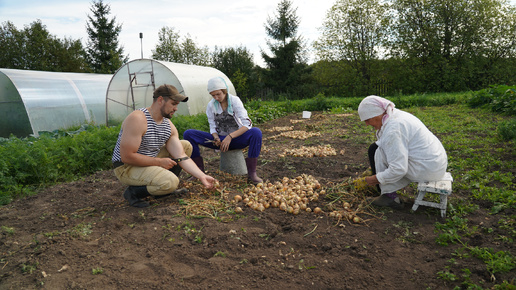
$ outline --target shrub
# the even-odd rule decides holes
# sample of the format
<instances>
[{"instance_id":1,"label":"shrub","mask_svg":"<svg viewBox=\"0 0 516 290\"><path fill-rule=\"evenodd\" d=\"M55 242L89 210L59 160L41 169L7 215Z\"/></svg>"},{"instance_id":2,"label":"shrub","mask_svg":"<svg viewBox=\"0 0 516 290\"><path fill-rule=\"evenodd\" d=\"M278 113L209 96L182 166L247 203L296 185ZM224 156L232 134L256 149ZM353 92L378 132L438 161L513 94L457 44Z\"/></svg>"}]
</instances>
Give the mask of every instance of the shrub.
<instances>
[{"instance_id":1,"label":"shrub","mask_svg":"<svg viewBox=\"0 0 516 290\"><path fill-rule=\"evenodd\" d=\"M512 119L506 122L501 122L498 128L498 132L501 137L504 141L509 141L515 139L516 139L516 118L512 118Z\"/></svg>"},{"instance_id":2,"label":"shrub","mask_svg":"<svg viewBox=\"0 0 516 290\"><path fill-rule=\"evenodd\" d=\"M516 113L516 86L498 85L500 86L492 86L488 88L475 92L473 96L468 100L468 104L473 108L480 107L489 107L494 112L496 112L514 116Z\"/></svg>"}]
</instances>

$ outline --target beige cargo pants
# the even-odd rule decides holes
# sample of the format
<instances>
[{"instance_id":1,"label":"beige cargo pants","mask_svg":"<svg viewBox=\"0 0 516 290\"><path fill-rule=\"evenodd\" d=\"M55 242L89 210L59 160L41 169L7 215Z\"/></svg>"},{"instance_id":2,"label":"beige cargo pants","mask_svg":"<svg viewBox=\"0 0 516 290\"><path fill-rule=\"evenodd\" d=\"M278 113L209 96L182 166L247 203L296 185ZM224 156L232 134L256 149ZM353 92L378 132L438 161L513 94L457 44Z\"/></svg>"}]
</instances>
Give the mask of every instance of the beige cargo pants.
<instances>
[{"instance_id":1,"label":"beige cargo pants","mask_svg":"<svg viewBox=\"0 0 516 290\"><path fill-rule=\"evenodd\" d=\"M169 170L157 166L139 167L125 164L114 169L114 173L121 183L131 186L142 186L146 185L148 192L152 195L163 195L168 194L177 189L179 182L179 180L177 176ZM191 156L193 148L190 142L185 140L180 140L184 150L187 156ZM161 158L167 157L171 157L166 148L163 146L157 156Z\"/></svg>"}]
</instances>

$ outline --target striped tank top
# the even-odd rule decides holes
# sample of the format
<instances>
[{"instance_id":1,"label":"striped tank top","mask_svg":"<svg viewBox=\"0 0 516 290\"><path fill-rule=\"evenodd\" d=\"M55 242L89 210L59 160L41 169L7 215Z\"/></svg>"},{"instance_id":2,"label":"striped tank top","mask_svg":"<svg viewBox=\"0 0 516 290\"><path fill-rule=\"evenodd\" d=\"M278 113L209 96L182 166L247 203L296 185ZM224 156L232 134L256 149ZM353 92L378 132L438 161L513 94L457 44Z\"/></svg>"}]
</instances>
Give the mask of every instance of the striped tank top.
<instances>
[{"instance_id":1,"label":"striped tank top","mask_svg":"<svg viewBox=\"0 0 516 290\"><path fill-rule=\"evenodd\" d=\"M148 156L152 157L156 157L160 150L163 145L167 142L171 135L171 127L169 122L165 119L161 124L157 124L151 116L149 111L145 108L141 108L140 111L144 112L147 120L147 128L146 132L142 137L141 143L137 152L137 153ZM117 142L115 146L112 158L112 162L121 162L120 149L120 142L123 131L121 128L118 138Z\"/></svg>"}]
</instances>

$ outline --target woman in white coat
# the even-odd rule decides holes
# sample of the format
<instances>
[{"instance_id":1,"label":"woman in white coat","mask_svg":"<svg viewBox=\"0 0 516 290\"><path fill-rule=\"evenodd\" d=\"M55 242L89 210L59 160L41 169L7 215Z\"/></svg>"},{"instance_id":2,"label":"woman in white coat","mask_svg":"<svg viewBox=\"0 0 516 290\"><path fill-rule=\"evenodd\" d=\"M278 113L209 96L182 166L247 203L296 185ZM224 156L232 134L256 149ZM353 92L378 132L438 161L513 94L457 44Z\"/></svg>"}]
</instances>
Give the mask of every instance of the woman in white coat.
<instances>
[{"instance_id":1,"label":"woman in white coat","mask_svg":"<svg viewBox=\"0 0 516 290\"><path fill-rule=\"evenodd\" d=\"M399 209L404 206L396 192L412 182L431 181L443 180L447 167L447 155L445 150L438 138L416 117L409 113L396 109L394 103L384 98L376 96L368 96L362 100L358 108L360 119L376 129L377 141L371 145L368 151L373 175L366 177L366 181L370 186L379 185L382 194L373 200L373 205Z\"/></svg>"}]
</instances>

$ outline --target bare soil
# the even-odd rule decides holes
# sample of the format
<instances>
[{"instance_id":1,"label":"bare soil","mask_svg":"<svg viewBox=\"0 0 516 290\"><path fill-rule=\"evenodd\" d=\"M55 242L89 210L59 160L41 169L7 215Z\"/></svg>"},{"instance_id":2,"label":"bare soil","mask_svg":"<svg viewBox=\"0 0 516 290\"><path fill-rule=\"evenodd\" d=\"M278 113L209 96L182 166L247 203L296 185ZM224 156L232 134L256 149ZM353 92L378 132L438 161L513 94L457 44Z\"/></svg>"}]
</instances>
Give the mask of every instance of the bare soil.
<instances>
[{"instance_id":1,"label":"bare soil","mask_svg":"<svg viewBox=\"0 0 516 290\"><path fill-rule=\"evenodd\" d=\"M264 148L259 161L258 174L272 184L285 178L293 179L304 174L313 176L328 193L309 203L310 208L321 207L324 213L305 212L295 215L271 207L263 211L255 211L241 203L235 204L230 201L248 186L245 176L232 176L218 171L219 155L212 150L203 150L207 172L220 180L220 189L207 192L198 183L182 181L189 189L189 193L157 199L150 198L151 207L141 209L130 207L121 196L126 187L119 183L111 171L102 171L74 182L59 184L46 189L34 196L18 200L0 209L0 289L297 289L449 289L461 284L439 279L437 273L447 267L458 245L441 246L436 243L435 223L443 221L437 208L420 207L415 213L411 211L414 195L414 186L408 186L402 195L406 203L404 210L375 209L348 194L335 201L327 196L336 196L345 189L344 182L359 175L368 168L367 147L373 139L372 132L359 123L356 115L329 115L313 111L311 119L302 119L300 114L291 115L260 125L264 135ZM503 280L511 280L511 273L501 274L493 281L481 260L469 259L470 264L461 266L471 270L471 281L489 288ZM278 157L287 149L313 146L330 145L338 155L317 157ZM330 217L331 209L348 200L361 219L359 223ZM482 207L468 218L471 226L495 227L498 221ZM489 236L476 235L466 238L469 244L481 247L500 248L500 243ZM320 134L303 140L279 135L283 126ZM451 197L451 201L468 197L468 193L457 189ZM238 214L233 211L237 205L244 211ZM189 174L183 172L181 176L185 181ZM372 197L376 193L370 192L362 195Z\"/></svg>"}]
</instances>

